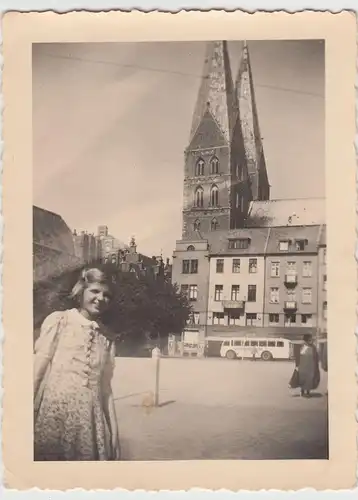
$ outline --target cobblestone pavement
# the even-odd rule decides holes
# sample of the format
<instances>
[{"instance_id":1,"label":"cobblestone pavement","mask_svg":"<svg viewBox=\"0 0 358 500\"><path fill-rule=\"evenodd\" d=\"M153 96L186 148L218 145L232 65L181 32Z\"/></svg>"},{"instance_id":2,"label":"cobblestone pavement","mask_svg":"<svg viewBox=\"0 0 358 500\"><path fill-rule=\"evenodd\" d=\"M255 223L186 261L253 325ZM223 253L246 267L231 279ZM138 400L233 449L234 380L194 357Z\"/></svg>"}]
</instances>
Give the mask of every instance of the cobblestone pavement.
<instances>
[{"instance_id":1,"label":"cobblestone pavement","mask_svg":"<svg viewBox=\"0 0 358 500\"><path fill-rule=\"evenodd\" d=\"M321 384L310 399L300 398L297 390L290 390L287 385L293 370L292 362L232 361L224 359L162 359L160 369L160 392L159 407L152 407L155 375L155 363L153 359L118 358L113 383L114 394L118 416L123 458L127 460L170 460L215 459L328 459L327 445L327 375L321 371Z\"/></svg>"}]
</instances>

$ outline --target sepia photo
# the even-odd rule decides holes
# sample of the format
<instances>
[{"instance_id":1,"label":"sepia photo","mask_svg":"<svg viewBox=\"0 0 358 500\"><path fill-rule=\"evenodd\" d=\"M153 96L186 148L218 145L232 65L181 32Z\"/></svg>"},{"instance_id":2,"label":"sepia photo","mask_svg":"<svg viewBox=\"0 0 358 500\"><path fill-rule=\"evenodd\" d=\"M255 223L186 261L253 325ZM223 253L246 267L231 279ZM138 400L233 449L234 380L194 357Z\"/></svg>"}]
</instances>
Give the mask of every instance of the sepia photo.
<instances>
[{"instance_id":1,"label":"sepia photo","mask_svg":"<svg viewBox=\"0 0 358 500\"><path fill-rule=\"evenodd\" d=\"M338 181L335 201L331 176L355 167L353 162L326 168L334 153L327 147L329 115L328 107L331 40L324 34L302 38L284 33L279 38L241 33L229 26L210 37L163 38L62 40L39 39L31 43L31 184L25 221L32 219L26 262L33 277L26 294L31 309L33 337L25 341L32 372L31 449L26 452L36 467L67 462L69 467L101 462L140 464L211 463L270 464L295 463L297 468L336 463L338 431L333 432L337 409L336 384L345 386L345 374L338 382L339 346L354 345L354 314L340 313L336 298L354 289L340 280L336 262L346 258L349 275L355 250L335 246L343 237L331 237L351 215L341 202L342 220L335 220L330 204L345 196ZM348 331L336 331L343 317L348 319ZM311 485L301 476L302 487Z\"/></svg>"}]
</instances>

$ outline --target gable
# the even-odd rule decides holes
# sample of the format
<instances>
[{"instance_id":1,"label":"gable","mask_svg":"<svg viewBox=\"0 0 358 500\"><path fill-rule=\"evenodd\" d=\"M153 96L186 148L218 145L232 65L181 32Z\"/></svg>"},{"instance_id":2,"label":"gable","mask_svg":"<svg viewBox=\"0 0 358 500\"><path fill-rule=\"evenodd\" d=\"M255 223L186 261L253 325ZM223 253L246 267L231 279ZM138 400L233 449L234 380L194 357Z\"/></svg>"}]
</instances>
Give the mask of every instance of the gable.
<instances>
[{"instance_id":1,"label":"gable","mask_svg":"<svg viewBox=\"0 0 358 500\"><path fill-rule=\"evenodd\" d=\"M204 115L196 131L190 144L189 149L211 148L212 147L224 146L228 144L217 123L209 111L207 111Z\"/></svg>"}]
</instances>

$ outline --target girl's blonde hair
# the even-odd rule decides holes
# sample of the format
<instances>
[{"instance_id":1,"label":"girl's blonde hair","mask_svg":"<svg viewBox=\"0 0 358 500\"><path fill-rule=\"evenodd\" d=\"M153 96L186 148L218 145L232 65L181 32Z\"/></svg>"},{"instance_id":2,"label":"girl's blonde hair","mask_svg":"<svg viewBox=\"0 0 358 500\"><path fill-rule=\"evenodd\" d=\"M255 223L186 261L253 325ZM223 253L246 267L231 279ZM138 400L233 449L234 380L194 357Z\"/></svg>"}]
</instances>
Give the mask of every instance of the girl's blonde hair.
<instances>
[{"instance_id":1,"label":"girl's blonde hair","mask_svg":"<svg viewBox=\"0 0 358 500\"><path fill-rule=\"evenodd\" d=\"M113 283L109 276L105 272L98 268L88 268L82 270L80 276L78 280L72 289L70 294L70 298L75 301L80 302L84 291L88 286L94 283L104 284L108 286L113 293Z\"/></svg>"}]
</instances>

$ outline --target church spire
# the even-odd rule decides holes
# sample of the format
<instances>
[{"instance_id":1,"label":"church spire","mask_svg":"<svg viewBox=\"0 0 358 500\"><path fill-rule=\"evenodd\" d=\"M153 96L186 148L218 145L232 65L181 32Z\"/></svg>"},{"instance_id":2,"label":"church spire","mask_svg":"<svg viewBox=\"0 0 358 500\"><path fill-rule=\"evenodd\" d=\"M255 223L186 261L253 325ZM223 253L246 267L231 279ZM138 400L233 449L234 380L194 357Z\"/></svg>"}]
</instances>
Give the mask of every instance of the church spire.
<instances>
[{"instance_id":1,"label":"church spire","mask_svg":"<svg viewBox=\"0 0 358 500\"><path fill-rule=\"evenodd\" d=\"M252 196L254 200L261 199L269 199L269 186L259 125L254 88L248 47L246 42L244 42L241 60L236 81L235 86L243 139L248 171L251 181Z\"/></svg>"},{"instance_id":2,"label":"church spire","mask_svg":"<svg viewBox=\"0 0 358 500\"><path fill-rule=\"evenodd\" d=\"M208 42L204 64L203 74L193 118L190 136L190 141L192 140L206 112L210 113L227 141L230 141L234 124L235 102L235 94L226 41L213 41Z\"/></svg>"}]
</instances>

